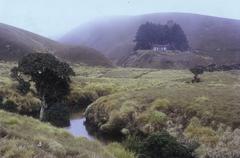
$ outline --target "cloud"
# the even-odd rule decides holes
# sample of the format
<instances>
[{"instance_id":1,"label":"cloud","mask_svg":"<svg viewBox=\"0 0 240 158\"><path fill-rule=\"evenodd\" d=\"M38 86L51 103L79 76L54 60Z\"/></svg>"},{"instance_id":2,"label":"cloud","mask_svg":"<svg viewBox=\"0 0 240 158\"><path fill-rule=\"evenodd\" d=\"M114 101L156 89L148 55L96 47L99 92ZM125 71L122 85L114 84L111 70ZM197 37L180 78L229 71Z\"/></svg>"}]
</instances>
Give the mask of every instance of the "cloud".
<instances>
[{"instance_id":1,"label":"cloud","mask_svg":"<svg viewBox=\"0 0 240 158\"><path fill-rule=\"evenodd\" d=\"M36 1L32 0L0 0L0 22L16 26L49 37L56 37L65 33L75 27L86 22L106 16L123 15L134 15L158 12L188 12L223 17L240 19L240 10L237 8L240 4L237 0L228 0L227 2L223 0L200 0L202 1L194 0L121 0L117 1L111 0L40 0Z\"/></svg>"}]
</instances>

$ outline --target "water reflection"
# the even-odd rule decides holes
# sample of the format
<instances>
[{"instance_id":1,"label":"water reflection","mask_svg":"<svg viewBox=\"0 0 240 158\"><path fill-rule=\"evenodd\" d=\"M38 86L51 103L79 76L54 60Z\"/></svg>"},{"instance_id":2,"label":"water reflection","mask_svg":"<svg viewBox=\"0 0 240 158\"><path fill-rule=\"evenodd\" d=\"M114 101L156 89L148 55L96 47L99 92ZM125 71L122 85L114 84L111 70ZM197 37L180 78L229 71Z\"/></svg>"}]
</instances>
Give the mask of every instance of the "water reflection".
<instances>
[{"instance_id":1,"label":"water reflection","mask_svg":"<svg viewBox=\"0 0 240 158\"><path fill-rule=\"evenodd\" d=\"M85 120L85 117L83 116L83 112L78 113L74 114L71 117L70 122L70 126L65 129L70 132L73 135L77 137L82 136L80 137L84 137L90 140L94 140L95 138L89 134L84 124Z\"/></svg>"}]
</instances>

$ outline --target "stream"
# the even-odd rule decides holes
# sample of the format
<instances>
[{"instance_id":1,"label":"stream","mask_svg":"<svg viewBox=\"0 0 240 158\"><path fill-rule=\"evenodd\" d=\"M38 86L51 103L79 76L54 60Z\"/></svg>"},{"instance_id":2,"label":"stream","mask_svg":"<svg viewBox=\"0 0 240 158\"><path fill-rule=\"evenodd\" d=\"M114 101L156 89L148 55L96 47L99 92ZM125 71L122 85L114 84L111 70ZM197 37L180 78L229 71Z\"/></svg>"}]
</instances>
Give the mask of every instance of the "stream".
<instances>
[{"instance_id":1,"label":"stream","mask_svg":"<svg viewBox=\"0 0 240 158\"><path fill-rule=\"evenodd\" d=\"M85 120L85 118L83 114L83 112L79 112L79 113L72 114L70 120L70 126L65 128L67 129L66 130L70 133L76 137L84 137L90 140L96 140L96 138L94 136L90 135L86 128L84 124Z\"/></svg>"},{"instance_id":2,"label":"stream","mask_svg":"<svg viewBox=\"0 0 240 158\"><path fill-rule=\"evenodd\" d=\"M71 114L70 121L70 126L65 128L69 133L76 137L84 137L88 139L89 140L97 140L101 142L103 144L108 144L112 142L119 141L121 140L121 137L116 137L109 135L105 136L103 135L99 135L96 133L92 131L91 133L88 131L85 125L85 121L86 119L83 113L85 112L81 112L77 113Z\"/></svg>"}]
</instances>

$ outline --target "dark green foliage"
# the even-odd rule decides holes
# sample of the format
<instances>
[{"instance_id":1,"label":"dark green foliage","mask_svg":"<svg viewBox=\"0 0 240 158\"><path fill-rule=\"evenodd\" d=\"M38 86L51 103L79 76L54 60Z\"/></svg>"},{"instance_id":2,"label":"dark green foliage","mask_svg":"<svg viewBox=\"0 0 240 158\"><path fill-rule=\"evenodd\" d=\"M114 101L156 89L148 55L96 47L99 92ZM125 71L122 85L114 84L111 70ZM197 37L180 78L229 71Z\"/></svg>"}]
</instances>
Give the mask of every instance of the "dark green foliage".
<instances>
[{"instance_id":1,"label":"dark green foliage","mask_svg":"<svg viewBox=\"0 0 240 158\"><path fill-rule=\"evenodd\" d=\"M2 105L3 101L4 98L1 96L0 97L0 105Z\"/></svg>"},{"instance_id":2,"label":"dark green foliage","mask_svg":"<svg viewBox=\"0 0 240 158\"><path fill-rule=\"evenodd\" d=\"M29 82L25 81L22 79L20 81L19 79L19 84L17 86L17 90L23 95L27 94L30 90L30 88L31 84Z\"/></svg>"},{"instance_id":3,"label":"dark green foliage","mask_svg":"<svg viewBox=\"0 0 240 158\"><path fill-rule=\"evenodd\" d=\"M170 22L166 25L155 24L147 22L147 23L140 26L137 32L135 39L136 44L135 49L136 50L141 49L145 50L152 49L153 44L168 45L169 45L169 49L173 50L177 50L184 51L189 49L189 47L187 39L182 29L178 24L171 22L171 25Z\"/></svg>"},{"instance_id":4,"label":"dark green foliage","mask_svg":"<svg viewBox=\"0 0 240 158\"><path fill-rule=\"evenodd\" d=\"M46 110L46 120L47 120L52 124L55 126L61 127L65 127L70 125L70 113L68 108L65 104L61 103L56 103L52 105Z\"/></svg>"},{"instance_id":5,"label":"dark green foliage","mask_svg":"<svg viewBox=\"0 0 240 158\"><path fill-rule=\"evenodd\" d=\"M19 71L17 67L13 67L11 70L11 75L10 73L11 78L17 80L17 81L21 79L22 79L20 75Z\"/></svg>"},{"instance_id":6,"label":"dark green foliage","mask_svg":"<svg viewBox=\"0 0 240 158\"><path fill-rule=\"evenodd\" d=\"M184 32L180 26L181 25L175 24L173 26L169 28L168 32L170 32L167 35L168 42L169 42L172 48L170 49L177 50L182 50L180 51L188 50L189 48L188 42Z\"/></svg>"},{"instance_id":7,"label":"dark green foliage","mask_svg":"<svg viewBox=\"0 0 240 158\"><path fill-rule=\"evenodd\" d=\"M174 137L170 136L167 132L163 131L162 132L154 133L146 137L132 136L126 139L124 143L126 148L137 153L137 157L140 158L191 158L193 157L190 150L184 146L177 142L177 141Z\"/></svg>"},{"instance_id":8,"label":"dark green foliage","mask_svg":"<svg viewBox=\"0 0 240 158\"><path fill-rule=\"evenodd\" d=\"M50 54L44 53L32 53L34 54L29 54L24 57L19 61L18 66L11 70L11 76L19 81L18 90L24 94L26 94L30 87L30 82L34 82L38 97L41 99L42 103L40 114L40 120L46 120L45 115L45 109L51 108L49 106L53 105L53 104L62 102L69 93L70 91L70 76L74 74L72 68L66 63L60 61L54 56ZM23 75L27 76L31 79L29 81L25 81L22 76Z\"/></svg>"},{"instance_id":9,"label":"dark green foliage","mask_svg":"<svg viewBox=\"0 0 240 158\"><path fill-rule=\"evenodd\" d=\"M175 138L171 136L166 132L158 132L160 133L156 133L152 134L146 138L146 139L143 143L141 152L140 157L144 158L191 158L192 156L188 149L182 145L177 142Z\"/></svg>"},{"instance_id":10,"label":"dark green foliage","mask_svg":"<svg viewBox=\"0 0 240 158\"><path fill-rule=\"evenodd\" d=\"M17 81L18 81L19 84L16 86L18 87L16 87L20 94L21 93L22 95L26 95L30 90L30 86L31 86L30 82L26 81L22 78L21 73L19 71L18 67L13 67L11 70L11 75L10 73L11 78Z\"/></svg>"},{"instance_id":11,"label":"dark green foliage","mask_svg":"<svg viewBox=\"0 0 240 158\"><path fill-rule=\"evenodd\" d=\"M192 83L196 82L200 82L200 78L197 76L204 73L205 68L202 66L197 66L190 69L190 70L194 75L194 79L193 77Z\"/></svg>"},{"instance_id":12,"label":"dark green foliage","mask_svg":"<svg viewBox=\"0 0 240 158\"><path fill-rule=\"evenodd\" d=\"M17 106L13 101L9 100L5 101L7 102L1 104L1 109L2 109L9 112L17 112Z\"/></svg>"},{"instance_id":13,"label":"dark green foliage","mask_svg":"<svg viewBox=\"0 0 240 158\"><path fill-rule=\"evenodd\" d=\"M24 75L28 75L30 76L32 81L35 82L35 85L40 97L42 98L45 97L46 102L49 103L59 102L62 98L68 94L69 90L70 75L74 75L74 73L70 66L66 63L60 61L54 56L50 54L42 53L34 53L26 56L20 61L19 62L18 67L19 71L23 73Z\"/></svg>"}]
</instances>

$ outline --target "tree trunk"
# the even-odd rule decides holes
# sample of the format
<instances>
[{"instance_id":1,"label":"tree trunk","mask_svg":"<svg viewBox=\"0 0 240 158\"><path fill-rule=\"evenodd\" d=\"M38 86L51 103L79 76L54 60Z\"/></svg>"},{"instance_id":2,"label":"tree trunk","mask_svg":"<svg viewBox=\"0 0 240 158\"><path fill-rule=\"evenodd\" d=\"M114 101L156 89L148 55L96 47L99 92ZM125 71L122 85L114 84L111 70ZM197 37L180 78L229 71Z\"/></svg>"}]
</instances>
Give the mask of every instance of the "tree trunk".
<instances>
[{"instance_id":1,"label":"tree trunk","mask_svg":"<svg viewBox=\"0 0 240 158\"><path fill-rule=\"evenodd\" d=\"M200 77L199 79L198 74L194 75L194 77L192 81L192 83L196 83L200 82Z\"/></svg>"},{"instance_id":2,"label":"tree trunk","mask_svg":"<svg viewBox=\"0 0 240 158\"><path fill-rule=\"evenodd\" d=\"M40 118L39 118L42 122L44 119L44 108L45 107L41 106L40 114Z\"/></svg>"},{"instance_id":3,"label":"tree trunk","mask_svg":"<svg viewBox=\"0 0 240 158\"><path fill-rule=\"evenodd\" d=\"M45 121L45 110L47 107L46 100L45 102L45 97L42 97L42 103L40 113L40 117L38 118L42 121Z\"/></svg>"}]
</instances>

